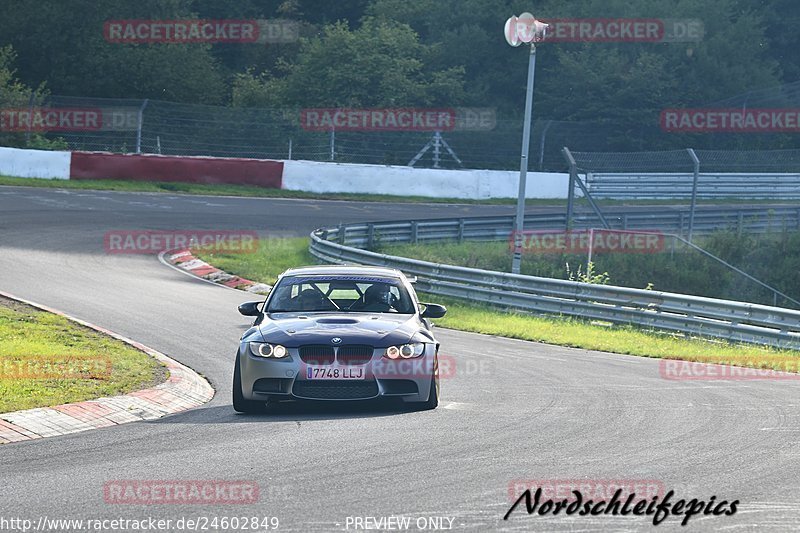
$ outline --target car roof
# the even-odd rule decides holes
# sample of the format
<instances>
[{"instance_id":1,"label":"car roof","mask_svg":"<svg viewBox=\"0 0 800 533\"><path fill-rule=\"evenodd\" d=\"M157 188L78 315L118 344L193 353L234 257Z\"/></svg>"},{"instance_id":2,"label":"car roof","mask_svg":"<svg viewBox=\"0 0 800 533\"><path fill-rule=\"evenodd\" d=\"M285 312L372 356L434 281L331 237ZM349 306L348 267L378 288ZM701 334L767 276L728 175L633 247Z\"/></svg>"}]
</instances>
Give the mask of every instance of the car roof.
<instances>
[{"instance_id":1,"label":"car roof","mask_svg":"<svg viewBox=\"0 0 800 533\"><path fill-rule=\"evenodd\" d=\"M288 269L281 276L312 275L375 276L397 278L402 278L405 276L399 270L383 267L355 265L315 265Z\"/></svg>"}]
</instances>

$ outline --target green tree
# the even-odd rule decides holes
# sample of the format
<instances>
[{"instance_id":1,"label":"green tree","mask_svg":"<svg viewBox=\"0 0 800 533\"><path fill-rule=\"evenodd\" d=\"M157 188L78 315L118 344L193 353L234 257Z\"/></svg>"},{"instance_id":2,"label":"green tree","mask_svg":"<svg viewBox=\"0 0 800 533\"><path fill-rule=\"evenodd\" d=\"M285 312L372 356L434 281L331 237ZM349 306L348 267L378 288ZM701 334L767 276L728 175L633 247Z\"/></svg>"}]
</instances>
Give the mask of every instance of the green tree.
<instances>
[{"instance_id":1,"label":"green tree","mask_svg":"<svg viewBox=\"0 0 800 533\"><path fill-rule=\"evenodd\" d=\"M319 36L301 40L299 52L293 62L282 61L274 71L255 74L251 72L237 77L234 84L233 99L235 105L280 107L285 106L385 106L390 107L458 104L463 98L463 69L459 67L434 70L427 67L427 60L431 53L430 47L420 43L417 34L407 25L367 18L359 28L351 31L345 21L324 26Z\"/></svg>"},{"instance_id":2,"label":"green tree","mask_svg":"<svg viewBox=\"0 0 800 533\"><path fill-rule=\"evenodd\" d=\"M562 18L697 18L705 25L705 36L700 43L579 43L545 42L538 46L534 116L540 119L617 122L628 125L627 134L620 139L621 147L635 145L641 129L658 131L659 112L666 107L699 106L750 90L772 86L780 82L778 62L765 44L768 27L759 14L747 8L746 4L785 4L791 0L642 0L632 3L628 0L542 0L535 5L534 14L542 20ZM467 81L467 100L474 105L496 106L502 115L519 117L523 106L527 72L525 47L510 49L501 34L506 17L532 9L528 3L513 1L488 2L481 0L422 0L416 3L397 0L375 0L368 11L370 15L409 24L437 53L430 59L434 65L464 65ZM663 135L650 141L664 143L672 140Z\"/></svg>"},{"instance_id":3,"label":"green tree","mask_svg":"<svg viewBox=\"0 0 800 533\"><path fill-rule=\"evenodd\" d=\"M37 105L46 93L43 84L34 90L20 82L16 77L14 66L16 55L11 46L0 47L0 110L28 109L32 104ZM0 128L0 146L43 148L65 148L61 141L49 141L36 132L32 133L8 130Z\"/></svg>"},{"instance_id":4,"label":"green tree","mask_svg":"<svg viewBox=\"0 0 800 533\"><path fill-rule=\"evenodd\" d=\"M39 0L35 2L20 0L9 0L4 3L3 15L0 19L0 43L12 44L22 60L19 65L19 78L26 83L33 86L46 81L53 94L76 96L151 98L189 102L218 103L224 101L226 95L224 80L207 44L118 44L105 41L103 33L104 23L109 20L132 19L167 19L194 18L189 0L142 0L135 3L118 0L99 2L91 0Z\"/></svg>"}]
</instances>

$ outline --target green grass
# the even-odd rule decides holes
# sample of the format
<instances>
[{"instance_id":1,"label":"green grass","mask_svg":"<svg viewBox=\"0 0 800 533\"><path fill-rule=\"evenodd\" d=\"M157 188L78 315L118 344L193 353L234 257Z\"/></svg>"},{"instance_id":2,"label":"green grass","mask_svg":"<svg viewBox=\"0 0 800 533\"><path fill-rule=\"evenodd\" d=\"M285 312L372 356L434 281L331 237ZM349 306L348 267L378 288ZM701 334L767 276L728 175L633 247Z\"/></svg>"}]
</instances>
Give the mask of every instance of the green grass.
<instances>
[{"instance_id":1,"label":"green grass","mask_svg":"<svg viewBox=\"0 0 800 533\"><path fill-rule=\"evenodd\" d=\"M229 273L235 274L244 278L273 285L278 275L290 268L303 265L315 264L316 260L308 251L308 238L268 238L260 240L257 250L251 253L202 252L195 250L194 255Z\"/></svg>"},{"instance_id":2,"label":"green grass","mask_svg":"<svg viewBox=\"0 0 800 533\"><path fill-rule=\"evenodd\" d=\"M0 413L32 408L50 406L121 394L149 387L164 381L168 373L156 360L126 344L60 317L13 301L0 298Z\"/></svg>"},{"instance_id":3,"label":"green grass","mask_svg":"<svg viewBox=\"0 0 800 533\"><path fill-rule=\"evenodd\" d=\"M185 194L220 196L311 199L400 203L478 204L489 205L514 205L517 199L500 198L496 199L474 200L450 198L433 198L418 196L338 193L316 193L265 188L250 186L226 185L222 184L210 185L173 182L151 182L116 180L57 180L0 176L0 185L67 189ZM682 202L673 200L648 200L644 201L612 200L600 200L596 203L602 206L647 205L672 205ZM704 201L703 204L776 204L773 200L762 200L717 199L712 201ZM526 206L565 206L566 199L527 199Z\"/></svg>"},{"instance_id":4,"label":"green grass","mask_svg":"<svg viewBox=\"0 0 800 533\"><path fill-rule=\"evenodd\" d=\"M309 199L325 199L329 200L418 203L500 204L513 204L513 199L469 200L446 198L432 198L417 196L400 196L371 194L319 193L234 185L211 185L170 182L149 182L114 180L56 180L0 176L0 185L69 189L160 193L223 196ZM561 205L565 200L535 200L530 205Z\"/></svg>"},{"instance_id":5,"label":"green grass","mask_svg":"<svg viewBox=\"0 0 800 533\"><path fill-rule=\"evenodd\" d=\"M795 351L741 344L735 344L700 338L686 338L681 335L641 329L631 326L603 325L570 318L537 317L525 314L502 311L482 306L464 304L434 295L424 296L432 301L445 304L448 308L448 315L436 322L440 326L459 330L578 348L656 358L665 358L763 368L786 369L785 361L797 362L799 353Z\"/></svg>"},{"instance_id":6,"label":"green grass","mask_svg":"<svg viewBox=\"0 0 800 533\"><path fill-rule=\"evenodd\" d=\"M421 300L445 304L449 308L446 317L436 321L438 325L447 328L571 347L647 357L664 358L762 368L787 369L797 364L799 352L745 344L736 344L701 338L691 338L628 326L594 323L567 317L542 317L496 309L432 295L420 294ZM289 267L314 264L313 258L308 252L308 238L274 239L262 241L257 254L198 254L205 260L230 273L266 283L273 284L279 274Z\"/></svg>"},{"instance_id":7,"label":"green grass","mask_svg":"<svg viewBox=\"0 0 800 533\"><path fill-rule=\"evenodd\" d=\"M664 242L664 250L658 253L611 253L595 252L593 256L593 268L596 274L608 273L608 284L642 289L648 287L653 290L756 303L774 306L772 292L714 260L667 237ZM739 235L734 231L722 231L696 238L695 243L709 252L738 267L756 278L796 299L800 298L798 291L800 284L800 232L790 231L751 235ZM415 259L496 271L510 271L511 255L508 241L491 242L444 242L379 246L379 252ZM568 279L567 264L573 273L579 269L585 274L587 266L587 253L523 253L521 274L551 278ZM793 302L780 298L777 305L793 308L797 308Z\"/></svg>"}]
</instances>

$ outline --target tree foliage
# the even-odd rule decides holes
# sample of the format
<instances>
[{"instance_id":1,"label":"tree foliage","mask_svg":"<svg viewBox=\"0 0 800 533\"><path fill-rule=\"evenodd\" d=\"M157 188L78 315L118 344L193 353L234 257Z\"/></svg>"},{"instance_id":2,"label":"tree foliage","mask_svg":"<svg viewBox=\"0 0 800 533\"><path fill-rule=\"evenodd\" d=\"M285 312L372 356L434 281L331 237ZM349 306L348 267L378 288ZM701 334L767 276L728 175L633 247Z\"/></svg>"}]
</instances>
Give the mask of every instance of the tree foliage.
<instances>
[{"instance_id":1,"label":"tree foliage","mask_svg":"<svg viewBox=\"0 0 800 533\"><path fill-rule=\"evenodd\" d=\"M30 88L19 81L16 77L16 72L14 68L16 54L11 46L0 47L0 109L8 109L25 110L36 104L46 93L43 84L36 88ZM34 132L6 131L0 131L0 146L44 148L63 148L63 143L56 141L51 141Z\"/></svg>"},{"instance_id":2,"label":"tree foliage","mask_svg":"<svg viewBox=\"0 0 800 533\"><path fill-rule=\"evenodd\" d=\"M526 83L526 49L510 49L501 35L505 18L533 7L520 0L352 0L321 2L317 0L142 0L135 2L120 0L6 0L0 23L0 46L11 44L19 57L15 64L20 83L33 88L45 83L54 95L147 98L193 103L281 107L318 106L476 106L496 108L500 117L520 119ZM657 129L659 110L670 107L701 107L738 94L795 81L800 77L800 51L795 0L575 0L540 0L534 10L538 18L600 18L604 17L700 19L706 31L700 43L543 43L538 46L534 114L539 120L609 122L626 126L617 130L620 149L635 149L644 144L667 147L670 142L684 143L687 137L648 138L648 127ZM261 46L250 44L113 44L103 39L103 23L109 19L290 18L300 23L302 39L296 43Z\"/></svg>"},{"instance_id":3,"label":"tree foliage","mask_svg":"<svg viewBox=\"0 0 800 533\"><path fill-rule=\"evenodd\" d=\"M250 73L238 76L234 84L234 103L240 105L285 106L289 105L310 106L389 107L451 105L457 104L463 97L463 67L457 67L435 70L428 67L426 59L431 53L430 47L420 43L417 34L407 25L367 18L356 30L350 30L347 24L341 21L324 27L320 35L302 40L298 54L294 61L281 61L274 72L255 76Z\"/></svg>"}]
</instances>

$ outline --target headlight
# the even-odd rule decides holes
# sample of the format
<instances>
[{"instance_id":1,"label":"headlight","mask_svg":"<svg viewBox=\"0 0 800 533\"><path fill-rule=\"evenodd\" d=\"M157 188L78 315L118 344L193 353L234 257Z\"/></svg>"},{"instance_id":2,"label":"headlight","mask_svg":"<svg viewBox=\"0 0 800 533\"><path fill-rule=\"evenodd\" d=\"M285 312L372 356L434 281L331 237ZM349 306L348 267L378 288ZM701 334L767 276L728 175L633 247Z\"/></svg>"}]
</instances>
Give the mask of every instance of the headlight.
<instances>
[{"instance_id":1,"label":"headlight","mask_svg":"<svg viewBox=\"0 0 800 533\"><path fill-rule=\"evenodd\" d=\"M384 355L390 359L406 358L404 359L420 357L424 353L425 347L425 343L412 343L398 346L391 346L387 348Z\"/></svg>"},{"instance_id":2,"label":"headlight","mask_svg":"<svg viewBox=\"0 0 800 533\"><path fill-rule=\"evenodd\" d=\"M257 357L270 358L283 358L288 354L287 349L281 345L274 345L267 343L261 343L251 342L249 345L250 350L253 355Z\"/></svg>"}]
</instances>

